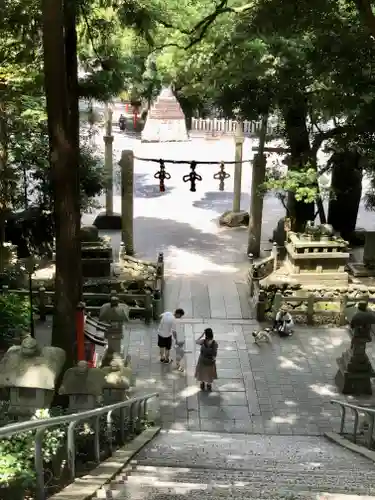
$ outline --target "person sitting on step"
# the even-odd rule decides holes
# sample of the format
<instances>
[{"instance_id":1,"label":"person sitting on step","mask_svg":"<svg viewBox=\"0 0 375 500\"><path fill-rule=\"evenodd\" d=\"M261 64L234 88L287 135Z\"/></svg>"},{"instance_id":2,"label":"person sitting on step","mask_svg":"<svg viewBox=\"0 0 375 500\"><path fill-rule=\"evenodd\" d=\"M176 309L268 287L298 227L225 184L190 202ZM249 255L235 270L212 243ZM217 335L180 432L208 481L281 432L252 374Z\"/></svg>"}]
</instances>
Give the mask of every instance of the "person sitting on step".
<instances>
[{"instance_id":1,"label":"person sitting on step","mask_svg":"<svg viewBox=\"0 0 375 500\"><path fill-rule=\"evenodd\" d=\"M286 337L292 335L294 323L291 315L288 311L286 305L282 305L276 315L273 326L273 330L277 332L280 337Z\"/></svg>"}]
</instances>

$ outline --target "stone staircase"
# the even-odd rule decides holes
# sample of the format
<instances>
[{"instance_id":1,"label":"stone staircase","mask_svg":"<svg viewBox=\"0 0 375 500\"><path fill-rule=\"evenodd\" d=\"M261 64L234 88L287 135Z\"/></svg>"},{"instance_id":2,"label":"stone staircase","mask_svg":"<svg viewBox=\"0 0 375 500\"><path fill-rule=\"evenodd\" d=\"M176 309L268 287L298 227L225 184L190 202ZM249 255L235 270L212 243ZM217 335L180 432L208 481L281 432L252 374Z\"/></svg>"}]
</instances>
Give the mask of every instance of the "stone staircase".
<instances>
[{"instance_id":1,"label":"stone staircase","mask_svg":"<svg viewBox=\"0 0 375 500\"><path fill-rule=\"evenodd\" d=\"M236 500L346 500L375 499L375 467L374 463L319 436L301 436L220 434L165 430L135 456L125 469L109 484L99 491L96 498L126 500L228 500L232 498Z\"/></svg>"}]
</instances>

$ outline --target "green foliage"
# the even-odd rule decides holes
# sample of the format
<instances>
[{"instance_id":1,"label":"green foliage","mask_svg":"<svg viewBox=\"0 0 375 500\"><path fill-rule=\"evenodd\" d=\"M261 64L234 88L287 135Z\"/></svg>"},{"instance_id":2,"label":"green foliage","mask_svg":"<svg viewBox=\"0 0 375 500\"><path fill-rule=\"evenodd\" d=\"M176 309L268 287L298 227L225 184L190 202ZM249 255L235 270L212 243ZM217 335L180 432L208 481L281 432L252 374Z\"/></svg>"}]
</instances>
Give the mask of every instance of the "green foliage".
<instances>
[{"instance_id":1,"label":"green foliage","mask_svg":"<svg viewBox=\"0 0 375 500\"><path fill-rule=\"evenodd\" d=\"M304 168L299 170L282 168L278 162L273 167L267 170L266 177L264 184L260 187L260 191L264 194L269 191L277 198L288 212L288 208L287 203L288 199L288 195L292 193L297 201L301 201L307 203L314 203L319 197L328 198L330 194L330 190L324 181L321 181L315 168L311 168L308 163Z\"/></svg>"},{"instance_id":2,"label":"green foliage","mask_svg":"<svg viewBox=\"0 0 375 500\"><path fill-rule=\"evenodd\" d=\"M9 342L23 331L27 331L29 327L30 317L30 305L28 299L15 294L8 293L6 294L0 294L0 342Z\"/></svg>"},{"instance_id":3,"label":"green foliage","mask_svg":"<svg viewBox=\"0 0 375 500\"><path fill-rule=\"evenodd\" d=\"M0 440L0 489L16 485L25 489L29 489L34 485L35 479L34 457L35 445L33 437L35 433L34 431L29 431L12 436L12 437ZM50 463L62 445L66 434L65 430L59 428L51 430L47 430L43 442L43 457L46 464ZM51 416L49 410L38 410L32 418L32 420L48 419Z\"/></svg>"}]
</instances>

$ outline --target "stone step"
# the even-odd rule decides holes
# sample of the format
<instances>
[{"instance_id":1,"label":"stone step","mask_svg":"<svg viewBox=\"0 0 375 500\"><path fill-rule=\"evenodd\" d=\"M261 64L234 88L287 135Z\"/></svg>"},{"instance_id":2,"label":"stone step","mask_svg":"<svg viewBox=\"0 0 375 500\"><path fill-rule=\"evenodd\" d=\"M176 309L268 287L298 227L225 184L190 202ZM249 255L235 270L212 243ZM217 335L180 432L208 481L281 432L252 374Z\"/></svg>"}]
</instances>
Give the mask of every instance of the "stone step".
<instances>
[{"instance_id":1,"label":"stone step","mask_svg":"<svg viewBox=\"0 0 375 500\"><path fill-rule=\"evenodd\" d=\"M362 494L358 495L351 492L338 492L334 493L308 490L309 489L284 488L261 485L256 485L249 487L220 487L191 484L181 485L177 487L168 486L163 488L153 487L149 487L141 485L124 484L122 489L113 489L112 485L106 489L99 490L96 497L97 499L114 500L211 500L229 500L233 499L240 500L375 500L375 496Z\"/></svg>"},{"instance_id":2,"label":"stone step","mask_svg":"<svg viewBox=\"0 0 375 500\"><path fill-rule=\"evenodd\" d=\"M251 469L244 470L211 468L209 467L200 468L191 467L187 468L179 467L148 466L132 464L125 471L130 474L136 473L140 476L166 477L173 476L178 481L193 477L210 477L210 482L215 481L231 479L241 481L245 478L262 476L263 475L274 475L285 477L291 476L296 477L312 476L317 477L328 477L337 475L337 469L333 467L329 469L320 466L301 469L286 466L282 467L276 466L272 467L268 466L256 466ZM375 471L369 472L344 467L340 469L346 477L354 478L358 478L359 474L363 478L374 479Z\"/></svg>"},{"instance_id":3,"label":"stone step","mask_svg":"<svg viewBox=\"0 0 375 500\"><path fill-rule=\"evenodd\" d=\"M330 442L323 437L309 436L236 435L180 431L164 431L135 456L128 466L108 485L98 492L97 498L125 500L216 500L304 500L375 500L375 466L371 461Z\"/></svg>"},{"instance_id":4,"label":"stone step","mask_svg":"<svg viewBox=\"0 0 375 500\"><path fill-rule=\"evenodd\" d=\"M363 475L359 470L356 474L349 474L345 471L331 471L327 473L320 471L300 472L271 470L237 471L215 471L211 469L184 469L184 470L154 467L144 468L136 467L127 477L127 484L159 488L163 491L167 488L177 488L182 487L189 488L190 484L210 486L233 487L239 486L247 488L267 488L303 490L338 492L349 492L368 494L375 494L374 474ZM345 475L345 488L343 485L342 475Z\"/></svg>"},{"instance_id":5,"label":"stone step","mask_svg":"<svg viewBox=\"0 0 375 500\"><path fill-rule=\"evenodd\" d=\"M312 466L317 464L328 470L346 469L361 470L363 474L367 471L375 474L375 468L369 460L353 453L331 442L320 436L293 436L245 434L230 434L178 431L163 431L135 457L138 465L153 465L173 467L199 467L204 468L208 465L213 468L250 470L257 466L262 467L266 464L279 467L305 468L305 464Z\"/></svg>"}]
</instances>

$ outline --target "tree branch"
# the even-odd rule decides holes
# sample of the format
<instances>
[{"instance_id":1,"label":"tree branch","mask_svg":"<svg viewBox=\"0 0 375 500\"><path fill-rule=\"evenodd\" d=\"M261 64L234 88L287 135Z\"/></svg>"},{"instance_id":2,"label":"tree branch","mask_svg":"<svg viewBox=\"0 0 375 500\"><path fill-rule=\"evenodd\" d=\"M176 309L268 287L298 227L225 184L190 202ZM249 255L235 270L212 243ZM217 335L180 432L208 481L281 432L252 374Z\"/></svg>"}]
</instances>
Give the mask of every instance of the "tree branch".
<instances>
[{"instance_id":1,"label":"tree branch","mask_svg":"<svg viewBox=\"0 0 375 500\"><path fill-rule=\"evenodd\" d=\"M227 7L227 0L221 0L219 4L215 8L214 12L208 15L200 21L190 30L186 30L176 27L169 23L161 19L157 19L157 22L167 28L175 29L188 36L193 36L192 40L185 46L180 46L179 44L173 43L167 44L154 48L152 52L158 51L168 47L176 47L184 50L188 50L202 40L210 27L220 15L227 13L241 14L249 10L253 7L253 3L249 3L239 7Z\"/></svg>"},{"instance_id":2,"label":"tree branch","mask_svg":"<svg viewBox=\"0 0 375 500\"><path fill-rule=\"evenodd\" d=\"M326 140L334 138L338 136L343 135L350 132L359 131L359 128L354 125L344 125L329 130L327 131L321 132L315 135L312 145L311 150L315 157L322 143Z\"/></svg>"}]
</instances>

